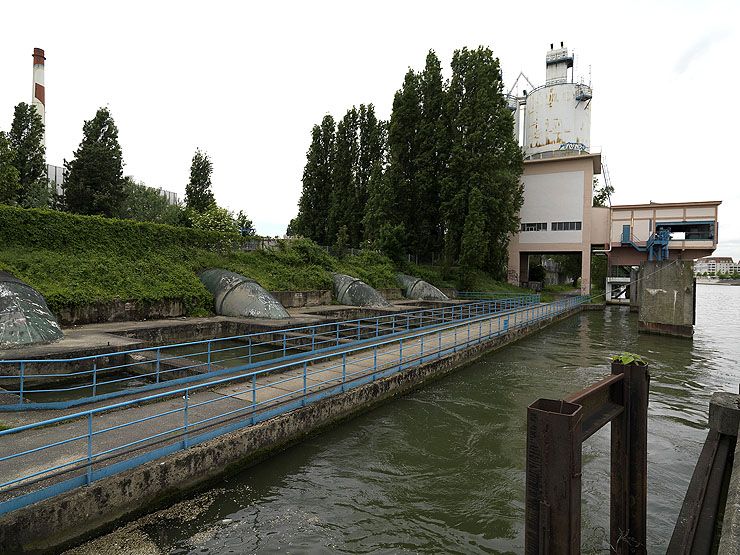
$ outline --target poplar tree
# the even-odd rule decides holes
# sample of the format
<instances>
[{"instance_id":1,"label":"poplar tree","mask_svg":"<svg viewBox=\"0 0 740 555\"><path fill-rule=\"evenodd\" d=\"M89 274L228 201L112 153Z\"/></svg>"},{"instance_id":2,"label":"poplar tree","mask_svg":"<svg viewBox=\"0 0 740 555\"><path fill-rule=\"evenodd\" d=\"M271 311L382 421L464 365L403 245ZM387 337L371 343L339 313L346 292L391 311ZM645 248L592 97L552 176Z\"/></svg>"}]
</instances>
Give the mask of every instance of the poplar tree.
<instances>
[{"instance_id":1,"label":"poplar tree","mask_svg":"<svg viewBox=\"0 0 740 555\"><path fill-rule=\"evenodd\" d=\"M358 163L359 150L358 137L358 110L353 106L337 125L335 144L335 155L332 170L332 189L330 199L329 222L328 234L333 243L337 238L337 233L345 226L346 240L349 246L357 246L359 241L358 228L353 220L358 212L356 190L356 170Z\"/></svg>"},{"instance_id":2,"label":"poplar tree","mask_svg":"<svg viewBox=\"0 0 740 555\"><path fill-rule=\"evenodd\" d=\"M312 140L307 153L307 159L302 178L303 187L299 205L299 213L290 225L290 234L296 234L305 236L323 245L329 245L336 238L329 235L328 226L331 196L332 172L335 153L335 121L331 115L325 115L320 125L315 125L312 130Z\"/></svg>"},{"instance_id":3,"label":"poplar tree","mask_svg":"<svg viewBox=\"0 0 740 555\"><path fill-rule=\"evenodd\" d=\"M518 213L523 201L523 192L520 180L523 164L522 153L512 132L513 118L505 102L499 61L488 48L480 47L475 50L464 49L455 51L452 63L452 77L447 95L451 134L449 168L442 186L442 215L445 228L445 253L448 264L460 259L466 218L470 212L468 204L472 187L477 187L482 198L487 242L484 260L474 261L499 279L504 279L506 274L507 249L510 236L518 231L519 223Z\"/></svg>"},{"instance_id":4,"label":"poplar tree","mask_svg":"<svg viewBox=\"0 0 740 555\"><path fill-rule=\"evenodd\" d=\"M487 234L486 225L487 220L482 193L478 187L473 187L469 193L467 214L465 219L461 241L461 253L460 257L461 275L461 286L466 289L472 285L472 271L483 267L488 249L489 238Z\"/></svg>"},{"instance_id":5,"label":"poplar tree","mask_svg":"<svg viewBox=\"0 0 740 555\"><path fill-rule=\"evenodd\" d=\"M450 138L449 119L447 114L446 93L441 72L441 64L434 51L430 50L427 56L424 70L420 76L421 119L418 134L419 147L416 165L416 187L418 196L416 226L418 231L417 252L423 259L439 253L442 247L444 230L441 219L440 208L440 198L442 181L446 175L450 152Z\"/></svg>"},{"instance_id":6,"label":"poplar tree","mask_svg":"<svg viewBox=\"0 0 740 555\"><path fill-rule=\"evenodd\" d=\"M197 148L192 160L191 165L189 182L186 186L186 193L185 202L187 208L197 213L204 213L215 204L215 200L212 190L211 177L213 168L212 163L208 155Z\"/></svg>"},{"instance_id":7,"label":"poplar tree","mask_svg":"<svg viewBox=\"0 0 740 555\"><path fill-rule=\"evenodd\" d=\"M125 195L122 174L123 168L122 151L118 141L118 130L108 108L100 108L93 119L86 121L83 126L83 139L75 153L72 161L65 163L64 195L67 208L72 212L91 215L102 215L110 217L119 215Z\"/></svg>"},{"instance_id":8,"label":"poplar tree","mask_svg":"<svg viewBox=\"0 0 740 555\"><path fill-rule=\"evenodd\" d=\"M370 193L370 180L379 176L374 172L382 171L385 149L385 124L376 118L373 104L368 105L360 105L358 116L359 152L355 174L356 187L355 192L356 198L352 220L352 234L355 242L358 246L366 234L364 228L364 216L366 212Z\"/></svg>"},{"instance_id":9,"label":"poplar tree","mask_svg":"<svg viewBox=\"0 0 740 555\"><path fill-rule=\"evenodd\" d=\"M14 205L17 201L20 187L19 174L17 169L14 164L14 153L11 145L5 133L0 130L0 204Z\"/></svg>"},{"instance_id":10,"label":"poplar tree","mask_svg":"<svg viewBox=\"0 0 740 555\"><path fill-rule=\"evenodd\" d=\"M419 241L417 225L417 217L419 196L417 190L417 167L419 151L419 140L418 133L421 123L421 100L419 76L410 68L405 76L402 88L395 93L388 132L389 167L388 167L390 186L394 197L393 202L395 208L394 221L403 223L407 234L404 247L416 250Z\"/></svg>"},{"instance_id":11,"label":"poplar tree","mask_svg":"<svg viewBox=\"0 0 740 555\"><path fill-rule=\"evenodd\" d=\"M14 153L14 159L13 163L17 170L19 177L19 188L17 198L18 204L25 207L35 207L39 189L48 190L45 149L43 142L44 126L40 115L32 105L22 102L15 106L13 120L7 137Z\"/></svg>"}]
</instances>

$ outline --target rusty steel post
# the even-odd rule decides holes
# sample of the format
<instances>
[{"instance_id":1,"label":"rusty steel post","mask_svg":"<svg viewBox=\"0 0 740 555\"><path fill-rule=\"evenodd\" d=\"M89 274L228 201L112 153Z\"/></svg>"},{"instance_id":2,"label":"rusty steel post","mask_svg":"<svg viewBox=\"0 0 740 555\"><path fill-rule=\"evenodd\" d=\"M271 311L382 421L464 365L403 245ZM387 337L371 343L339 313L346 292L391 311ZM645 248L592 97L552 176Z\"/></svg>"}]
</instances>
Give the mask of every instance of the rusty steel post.
<instances>
[{"instance_id":1,"label":"rusty steel post","mask_svg":"<svg viewBox=\"0 0 740 555\"><path fill-rule=\"evenodd\" d=\"M525 551L528 555L541 554L559 555L580 553L581 525L581 409L579 405L560 400L539 399L527 408L527 443L525 525Z\"/></svg>"},{"instance_id":2,"label":"rusty steel post","mask_svg":"<svg viewBox=\"0 0 740 555\"><path fill-rule=\"evenodd\" d=\"M649 383L649 373L646 365L624 365L616 361L612 365L612 374L623 374L622 387L617 393L617 402L623 405L624 411L612 420L611 433L611 473L610 542L613 552L620 554L646 554L647 473L647 418Z\"/></svg>"}]
</instances>

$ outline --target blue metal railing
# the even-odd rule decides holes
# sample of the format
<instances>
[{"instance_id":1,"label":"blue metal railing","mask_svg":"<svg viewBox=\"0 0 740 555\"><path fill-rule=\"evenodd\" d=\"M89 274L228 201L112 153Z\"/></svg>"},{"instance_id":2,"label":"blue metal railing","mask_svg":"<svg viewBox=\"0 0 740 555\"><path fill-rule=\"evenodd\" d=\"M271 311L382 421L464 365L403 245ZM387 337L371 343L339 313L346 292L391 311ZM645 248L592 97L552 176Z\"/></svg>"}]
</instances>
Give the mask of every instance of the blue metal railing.
<instances>
[{"instance_id":1,"label":"blue metal railing","mask_svg":"<svg viewBox=\"0 0 740 555\"><path fill-rule=\"evenodd\" d=\"M316 354L302 361L286 361L275 368L253 371L22 426L0 432L0 514L6 513L224 434L256 423L409 368L437 359L513 330L562 314L589 300L583 296L564 299L552 303L527 306L503 312L471 316L465 319L411 332L403 337L387 338L373 344L347 346L339 359L331 353Z\"/></svg>"},{"instance_id":2,"label":"blue metal railing","mask_svg":"<svg viewBox=\"0 0 740 555\"><path fill-rule=\"evenodd\" d=\"M366 341L484 314L488 314L539 303L541 296L528 294L428 309L282 329L260 331L248 334L161 346L140 348L88 356L57 359L0 360L0 385L6 393L18 395L18 402L0 405L0 410L61 409L101 400L183 384L233 372L235 368L257 368L283 360L302 357L308 352L322 352L335 349L343 344Z\"/></svg>"},{"instance_id":3,"label":"blue metal railing","mask_svg":"<svg viewBox=\"0 0 740 555\"><path fill-rule=\"evenodd\" d=\"M523 293L495 292L459 291L454 291L454 297L458 299L469 300L505 299L515 299L533 297L537 297L539 303L539 294Z\"/></svg>"}]
</instances>

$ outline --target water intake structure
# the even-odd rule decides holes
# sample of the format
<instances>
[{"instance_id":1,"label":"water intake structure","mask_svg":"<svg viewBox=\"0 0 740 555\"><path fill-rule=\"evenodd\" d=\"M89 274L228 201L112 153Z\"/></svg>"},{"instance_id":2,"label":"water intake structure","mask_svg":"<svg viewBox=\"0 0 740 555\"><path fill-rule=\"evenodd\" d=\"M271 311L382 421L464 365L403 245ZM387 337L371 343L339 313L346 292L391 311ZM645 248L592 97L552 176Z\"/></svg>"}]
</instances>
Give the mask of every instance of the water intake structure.
<instances>
[{"instance_id":1,"label":"water intake structure","mask_svg":"<svg viewBox=\"0 0 740 555\"><path fill-rule=\"evenodd\" d=\"M278 300L262 287L257 282L239 274L222 269L208 269L199 274L200 279L206 287L214 296L216 314L225 316L276 319L282 319L291 317Z\"/></svg>"},{"instance_id":2,"label":"water intake structure","mask_svg":"<svg viewBox=\"0 0 740 555\"><path fill-rule=\"evenodd\" d=\"M63 338L63 333L54 315L50 312L42 295L30 286L7 273L0 271L0 349L13 348L41 343L48 343Z\"/></svg>"},{"instance_id":3,"label":"water intake structure","mask_svg":"<svg viewBox=\"0 0 740 555\"><path fill-rule=\"evenodd\" d=\"M404 297L416 300L448 300L448 296L446 295L436 287L419 278L399 273L397 276L397 280L403 291Z\"/></svg>"},{"instance_id":4,"label":"water intake structure","mask_svg":"<svg viewBox=\"0 0 740 555\"><path fill-rule=\"evenodd\" d=\"M354 306L363 306L386 307L391 306L389 302L376 290L357 278L347 275L337 273L333 275L334 291L336 299L340 304Z\"/></svg>"}]
</instances>

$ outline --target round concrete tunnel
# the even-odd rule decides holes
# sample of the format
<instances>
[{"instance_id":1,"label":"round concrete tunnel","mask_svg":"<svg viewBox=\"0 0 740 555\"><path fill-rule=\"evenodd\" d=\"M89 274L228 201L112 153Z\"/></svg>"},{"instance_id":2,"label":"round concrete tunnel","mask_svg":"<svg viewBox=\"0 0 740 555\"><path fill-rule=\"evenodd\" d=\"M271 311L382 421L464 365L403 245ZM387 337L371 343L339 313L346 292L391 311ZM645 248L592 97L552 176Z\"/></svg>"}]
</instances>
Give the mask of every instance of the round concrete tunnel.
<instances>
[{"instance_id":1,"label":"round concrete tunnel","mask_svg":"<svg viewBox=\"0 0 740 555\"><path fill-rule=\"evenodd\" d=\"M397 280L402 289L403 293L406 298L417 300L448 300L448 296L436 287L419 278L399 273L397 276Z\"/></svg>"},{"instance_id":2,"label":"round concrete tunnel","mask_svg":"<svg viewBox=\"0 0 740 555\"><path fill-rule=\"evenodd\" d=\"M13 348L56 341L63 337L63 333L55 317L50 311L43 296L29 285L16 278L9 273L0 271L0 349Z\"/></svg>"},{"instance_id":3,"label":"round concrete tunnel","mask_svg":"<svg viewBox=\"0 0 740 555\"><path fill-rule=\"evenodd\" d=\"M340 304L352 306L364 306L387 307L392 306L378 291L368 285L360 279L347 275L335 273L333 276L335 298Z\"/></svg>"},{"instance_id":4,"label":"round concrete tunnel","mask_svg":"<svg viewBox=\"0 0 740 555\"><path fill-rule=\"evenodd\" d=\"M207 269L199 274L199 278L205 286L214 296L216 314L226 316L275 319L282 319L291 317L278 300L255 281L244 276L224 269Z\"/></svg>"}]
</instances>

